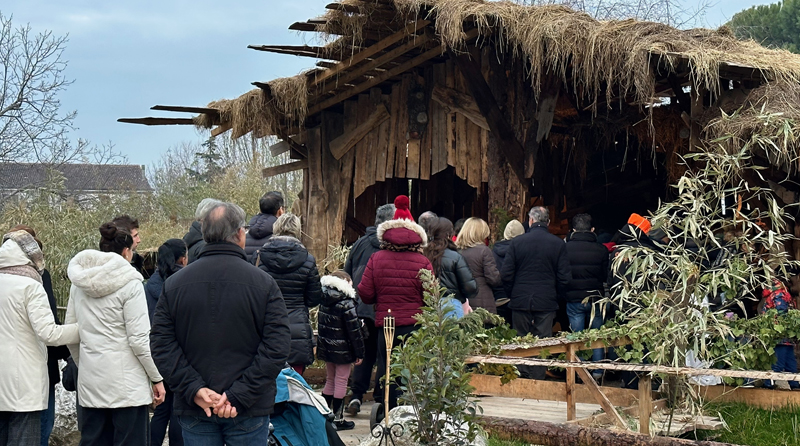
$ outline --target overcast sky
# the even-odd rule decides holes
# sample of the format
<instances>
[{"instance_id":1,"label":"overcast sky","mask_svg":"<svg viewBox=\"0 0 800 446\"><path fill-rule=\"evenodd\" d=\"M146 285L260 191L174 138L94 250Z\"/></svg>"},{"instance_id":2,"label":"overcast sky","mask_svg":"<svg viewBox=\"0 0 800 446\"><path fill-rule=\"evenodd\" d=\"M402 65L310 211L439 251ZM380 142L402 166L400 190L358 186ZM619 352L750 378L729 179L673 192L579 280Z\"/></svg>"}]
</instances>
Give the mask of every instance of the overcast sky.
<instances>
[{"instance_id":1,"label":"overcast sky","mask_svg":"<svg viewBox=\"0 0 800 446\"><path fill-rule=\"evenodd\" d=\"M202 106L213 100L235 97L252 88L251 82L293 75L314 65L314 59L258 52L245 48L250 44L293 44L314 43L312 33L298 33L287 29L291 23L308 19L323 13L325 5L334 0L236 0L220 1L198 0L116 0L112 1L82 0L3 0L0 10L4 15L12 15L16 25L30 23L34 30L52 30L58 34L70 34L66 54L69 63L66 76L75 81L61 97L64 110L78 110L74 138L83 138L99 144L111 142L133 164L153 165L163 151L184 141L201 140L200 134L188 126L153 127L116 123L118 117L168 116L179 117L184 115L150 111L149 107L156 104ZM704 26L715 28L729 20L734 13L754 5L772 2L747 0L720 0L705 13Z\"/></svg>"}]
</instances>

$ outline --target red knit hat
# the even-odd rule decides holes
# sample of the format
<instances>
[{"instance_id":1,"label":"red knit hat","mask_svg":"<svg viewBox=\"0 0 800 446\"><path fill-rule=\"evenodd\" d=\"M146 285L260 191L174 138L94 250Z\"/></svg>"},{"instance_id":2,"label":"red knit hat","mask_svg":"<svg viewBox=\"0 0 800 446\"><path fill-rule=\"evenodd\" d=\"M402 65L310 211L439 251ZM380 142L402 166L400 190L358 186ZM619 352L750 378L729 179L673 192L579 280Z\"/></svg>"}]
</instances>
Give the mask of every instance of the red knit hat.
<instances>
[{"instance_id":1,"label":"red knit hat","mask_svg":"<svg viewBox=\"0 0 800 446\"><path fill-rule=\"evenodd\" d=\"M414 221L412 214L410 213L409 206L410 202L408 196L400 195L395 198L394 203L396 210L394 215L394 219L404 219Z\"/></svg>"},{"instance_id":2,"label":"red knit hat","mask_svg":"<svg viewBox=\"0 0 800 446\"><path fill-rule=\"evenodd\" d=\"M641 230L646 234L648 234L651 228L651 224L648 219L636 213L632 213L628 220L628 224L630 224L637 227Z\"/></svg>"}]
</instances>

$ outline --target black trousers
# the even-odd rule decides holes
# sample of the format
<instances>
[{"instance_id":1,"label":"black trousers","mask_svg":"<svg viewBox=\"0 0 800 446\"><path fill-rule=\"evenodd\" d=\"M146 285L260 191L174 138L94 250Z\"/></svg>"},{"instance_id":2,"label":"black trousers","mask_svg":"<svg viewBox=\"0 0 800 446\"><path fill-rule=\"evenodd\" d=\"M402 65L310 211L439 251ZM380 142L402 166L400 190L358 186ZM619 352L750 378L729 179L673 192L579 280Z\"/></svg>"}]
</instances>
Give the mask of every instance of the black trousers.
<instances>
[{"instance_id":1,"label":"black trousers","mask_svg":"<svg viewBox=\"0 0 800 446\"><path fill-rule=\"evenodd\" d=\"M530 333L536 336L540 339L552 337L553 323L556 315L555 311L549 312L519 311L515 310L512 313L512 325L520 337ZM522 378L536 379L541 380L545 379L546 373L546 367L538 366L524 366L520 365L518 369Z\"/></svg>"},{"instance_id":2,"label":"black trousers","mask_svg":"<svg viewBox=\"0 0 800 446\"><path fill-rule=\"evenodd\" d=\"M41 443L41 423L42 411L35 411L33 412L0 412L0 446L39 446Z\"/></svg>"},{"instance_id":3,"label":"black trousers","mask_svg":"<svg viewBox=\"0 0 800 446\"><path fill-rule=\"evenodd\" d=\"M376 329L374 320L362 318L365 327L367 328L369 335L364 341L365 347L365 356L361 364L354 367L351 384L352 394L352 398L361 400L363 403L363 395L369 390L373 367L374 367L377 359L378 349L378 330Z\"/></svg>"},{"instance_id":4,"label":"black trousers","mask_svg":"<svg viewBox=\"0 0 800 446\"><path fill-rule=\"evenodd\" d=\"M376 402L384 403L384 389L386 364L387 360L385 338L383 327L377 327L378 334L377 347L377 365L374 395ZM410 326L401 326L396 328L392 346L398 345L400 341L398 337L411 333L418 328L414 325ZM389 391L389 409L385 408L386 412L391 409L397 406L397 399L398 393L397 382L390 384Z\"/></svg>"},{"instance_id":5,"label":"black trousers","mask_svg":"<svg viewBox=\"0 0 800 446\"><path fill-rule=\"evenodd\" d=\"M151 419L151 446L162 446L167 430L169 426L169 446L183 446L184 444L181 427L178 420L179 417L175 414L173 409L174 393L167 388L164 402L158 406L156 408Z\"/></svg>"},{"instance_id":6,"label":"black trousers","mask_svg":"<svg viewBox=\"0 0 800 446\"><path fill-rule=\"evenodd\" d=\"M150 439L148 406L102 409L83 407L83 427L81 431L81 437L80 446L148 446Z\"/></svg>"}]
</instances>

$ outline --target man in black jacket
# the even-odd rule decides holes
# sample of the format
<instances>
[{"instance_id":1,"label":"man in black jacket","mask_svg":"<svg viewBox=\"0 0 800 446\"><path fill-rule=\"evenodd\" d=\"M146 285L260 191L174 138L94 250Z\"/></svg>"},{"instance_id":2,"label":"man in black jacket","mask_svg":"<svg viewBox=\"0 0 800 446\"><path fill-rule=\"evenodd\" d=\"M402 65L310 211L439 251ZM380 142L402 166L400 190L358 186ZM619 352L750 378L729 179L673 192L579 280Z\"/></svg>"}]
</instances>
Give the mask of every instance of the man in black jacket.
<instances>
[{"instance_id":1,"label":"man in black jacket","mask_svg":"<svg viewBox=\"0 0 800 446\"><path fill-rule=\"evenodd\" d=\"M254 253L262 247L265 243L273 234L273 226L279 216L284 215L284 199L282 193L278 191L272 191L267 193L259 199L259 205L260 213L252 217L249 223L250 228L247 232L245 250L248 259L252 259Z\"/></svg>"},{"instance_id":2,"label":"man in black jacket","mask_svg":"<svg viewBox=\"0 0 800 446\"><path fill-rule=\"evenodd\" d=\"M376 361L378 348L377 343L378 334L375 324L375 315L373 306L365 304L357 298L357 314L363 323L368 335L364 340L365 350L365 356L361 364L355 366L351 380L352 397L347 407L347 412L352 415L359 414L363 396L369 388L372 371ZM384 222L392 219L395 212L395 207L392 203L379 206L376 212L375 225L366 229L366 234L358 239L353 245L350 250L343 269L352 277L354 290L357 288L370 257L380 250L380 242L377 236L377 226Z\"/></svg>"},{"instance_id":3,"label":"man in black jacket","mask_svg":"<svg viewBox=\"0 0 800 446\"><path fill-rule=\"evenodd\" d=\"M566 246L571 269L572 278L566 292L566 308L571 330L577 332L584 330L587 326L587 320L591 318L590 329L600 328L604 321L604 309L593 303L603 297L609 262L609 250L597 241L597 237L592 226L592 220L590 214L577 214L572 221L573 232ZM592 360L598 361L603 359L603 349L594 349ZM595 315L592 317L593 306Z\"/></svg>"},{"instance_id":4,"label":"man in black jacket","mask_svg":"<svg viewBox=\"0 0 800 446\"><path fill-rule=\"evenodd\" d=\"M558 309L558 296L565 291L571 280L571 274L566 245L562 240L548 232L549 212L545 207L533 207L529 213L530 229L527 233L512 239L502 267L501 274L505 291L510 300L508 306L512 311L512 325L520 336L530 333L540 338L551 337L554 318ZM530 367L520 366L521 376L536 379L544 379L546 370L544 367Z\"/></svg>"},{"instance_id":5,"label":"man in black jacket","mask_svg":"<svg viewBox=\"0 0 800 446\"><path fill-rule=\"evenodd\" d=\"M195 212L195 220L190 227L189 231L184 235L183 239L187 246L188 258L188 263L192 263L197 259L200 252L206 243L203 239L201 228L202 220L211 208L223 202L210 198L204 198L198 205Z\"/></svg>"},{"instance_id":6,"label":"man in black jacket","mask_svg":"<svg viewBox=\"0 0 800 446\"><path fill-rule=\"evenodd\" d=\"M212 208L202 222L203 239L207 242L196 261L170 277L166 282L156 308L151 335L151 347L153 358L175 395L174 408L180 419L186 444L222 445L233 440L240 445L265 445L268 440L269 416L272 412L276 390L275 380L285 364L289 354L290 338L287 311L277 285L269 275L248 263L243 249L245 241L245 212L232 203L222 203Z\"/></svg>"}]
</instances>

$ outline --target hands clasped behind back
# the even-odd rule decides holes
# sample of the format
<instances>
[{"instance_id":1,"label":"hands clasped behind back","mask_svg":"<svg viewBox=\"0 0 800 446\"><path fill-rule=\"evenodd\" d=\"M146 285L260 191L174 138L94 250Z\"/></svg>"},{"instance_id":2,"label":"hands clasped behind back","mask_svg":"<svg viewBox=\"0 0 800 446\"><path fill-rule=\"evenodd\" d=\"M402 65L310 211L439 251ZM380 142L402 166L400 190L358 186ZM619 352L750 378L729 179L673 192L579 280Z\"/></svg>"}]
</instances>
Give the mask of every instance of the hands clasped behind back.
<instances>
[{"instance_id":1,"label":"hands clasped behind back","mask_svg":"<svg viewBox=\"0 0 800 446\"><path fill-rule=\"evenodd\" d=\"M214 391L208 388L201 388L195 396L194 401L206 413L207 417L211 417L212 412L221 418L235 418L238 414L236 408L232 406L225 392L221 395Z\"/></svg>"}]
</instances>

